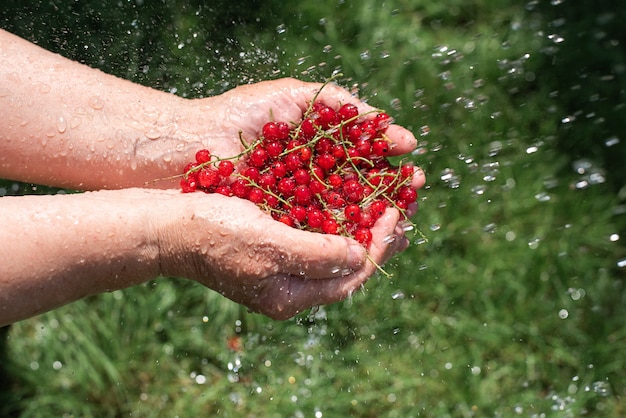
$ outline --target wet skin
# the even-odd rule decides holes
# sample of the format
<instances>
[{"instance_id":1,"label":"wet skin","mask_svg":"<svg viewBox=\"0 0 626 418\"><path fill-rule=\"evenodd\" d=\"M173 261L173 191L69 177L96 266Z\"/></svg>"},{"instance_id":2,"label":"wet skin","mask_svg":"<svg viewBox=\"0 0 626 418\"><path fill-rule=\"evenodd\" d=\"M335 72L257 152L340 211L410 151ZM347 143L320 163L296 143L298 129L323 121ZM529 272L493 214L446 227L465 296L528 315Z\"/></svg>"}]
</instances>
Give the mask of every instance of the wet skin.
<instances>
[{"instance_id":1,"label":"wet skin","mask_svg":"<svg viewBox=\"0 0 626 418\"><path fill-rule=\"evenodd\" d=\"M193 279L254 310L282 320L313 306L343 300L360 287L376 270L375 264L381 264L408 245L397 211L390 208L374 227L369 259L364 249L351 239L299 231L276 222L251 203L240 199L194 193L185 195L175 190L178 181L152 181L178 174L199 148L206 148L223 157L237 154L243 149L238 137L255 138L271 114L275 119L296 122L322 85L285 79L238 87L222 95L204 99L189 100L128 82L63 58L0 30L0 56L6 65L0 66L0 125L0 177L79 190L117 189L70 195L7 197L0 199L0 215L7 226L0 231L0 242L12 244L0 253L0 325L16 321L93 294L125 288L163 275ZM373 109L337 86L327 85L318 98L328 104L354 103L362 113ZM412 133L394 124L386 133L394 145L390 155L409 153L417 144ZM416 168L411 185L416 189L425 185L424 173Z\"/></svg>"}]
</instances>

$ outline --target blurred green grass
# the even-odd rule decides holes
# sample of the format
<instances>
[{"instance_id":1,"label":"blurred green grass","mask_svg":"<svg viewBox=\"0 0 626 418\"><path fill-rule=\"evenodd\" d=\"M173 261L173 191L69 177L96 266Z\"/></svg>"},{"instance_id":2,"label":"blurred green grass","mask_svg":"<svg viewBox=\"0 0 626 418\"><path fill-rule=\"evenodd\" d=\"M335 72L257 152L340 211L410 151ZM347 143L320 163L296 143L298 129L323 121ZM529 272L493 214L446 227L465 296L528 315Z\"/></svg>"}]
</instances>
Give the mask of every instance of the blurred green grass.
<instances>
[{"instance_id":1,"label":"blurred green grass","mask_svg":"<svg viewBox=\"0 0 626 418\"><path fill-rule=\"evenodd\" d=\"M217 2L208 8L198 1L164 3L156 6L135 2L51 2L37 6L32 14L5 4L0 9L8 28L62 53L115 74L188 97L215 94L242 83L286 76L319 81L341 71L341 84L355 90L419 135L419 149L411 158L426 169L428 180L415 221L429 241L416 234L411 248L386 266L394 278L376 277L352 299L282 323L256 316L193 283L168 279L80 301L40 317L14 324L9 331L5 366L12 383L0 396L0 413L28 416L398 416L468 417L473 416L621 416L624 412L625 381L624 274L617 261L625 258L623 241L609 238L625 234L623 179L612 158L624 150L623 145L605 146L606 137L624 137L617 121L624 104L615 92L624 81L618 67L602 67L604 61L620 63L624 55L611 41L586 46L569 41L586 21L576 19L572 4L503 1L421 2L398 0L385 2L320 0L295 2L246 2L246 6ZM604 23L615 8L612 2L600 2L595 10L580 6L589 16L587 33L623 40ZM576 99L595 97L571 124L562 119L576 113ZM593 77L613 71L614 78L586 85L585 67ZM27 185L4 185L6 194L32 192ZM241 337L243 350L233 352L227 343ZM571 56L592 59L576 67ZM561 76L565 62L575 75ZM37 26L53 14L57 21ZM582 47L595 50L593 56L581 53ZM566 42L554 42L556 31Z\"/></svg>"}]
</instances>

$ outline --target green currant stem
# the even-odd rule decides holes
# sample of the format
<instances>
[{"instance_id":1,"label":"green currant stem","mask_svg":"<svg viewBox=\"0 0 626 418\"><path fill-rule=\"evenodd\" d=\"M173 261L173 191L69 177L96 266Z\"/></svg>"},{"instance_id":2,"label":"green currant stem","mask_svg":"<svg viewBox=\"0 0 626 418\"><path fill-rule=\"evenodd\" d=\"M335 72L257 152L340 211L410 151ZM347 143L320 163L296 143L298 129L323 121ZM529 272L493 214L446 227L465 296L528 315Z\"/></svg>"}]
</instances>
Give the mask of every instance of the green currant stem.
<instances>
[{"instance_id":1,"label":"green currant stem","mask_svg":"<svg viewBox=\"0 0 626 418\"><path fill-rule=\"evenodd\" d=\"M367 256L367 258L376 268L379 272L383 274L386 278L390 279L393 275L387 272L384 268L374 261L374 260L370 255L368 251Z\"/></svg>"}]
</instances>

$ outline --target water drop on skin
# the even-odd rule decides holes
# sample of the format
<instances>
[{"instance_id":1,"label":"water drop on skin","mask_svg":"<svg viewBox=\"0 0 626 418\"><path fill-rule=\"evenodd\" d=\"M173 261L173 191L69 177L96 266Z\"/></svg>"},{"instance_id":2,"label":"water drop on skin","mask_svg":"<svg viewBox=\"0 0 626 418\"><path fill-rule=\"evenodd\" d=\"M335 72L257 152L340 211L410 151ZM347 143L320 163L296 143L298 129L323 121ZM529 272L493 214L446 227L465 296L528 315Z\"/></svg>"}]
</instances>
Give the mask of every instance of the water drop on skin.
<instances>
[{"instance_id":1,"label":"water drop on skin","mask_svg":"<svg viewBox=\"0 0 626 418\"><path fill-rule=\"evenodd\" d=\"M62 134L66 132L67 128L67 123L66 119L62 116L57 119L57 123L56 124L58 132Z\"/></svg>"},{"instance_id":2,"label":"water drop on skin","mask_svg":"<svg viewBox=\"0 0 626 418\"><path fill-rule=\"evenodd\" d=\"M387 245L395 241L396 237L393 235L387 235L383 240L383 244Z\"/></svg>"},{"instance_id":3,"label":"water drop on skin","mask_svg":"<svg viewBox=\"0 0 626 418\"><path fill-rule=\"evenodd\" d=\"M149 139L153 140L157 139L161 137L161 132L155 129L150 129L149 131L145 132L145 136Z\"/></svg>"},{"instance_id":4,"label":"water drop on skin","mask_svg":"<svg viewBox=\"0 0 626 418\"><path fill-rule=\"evenodd\" d=\"M92 96L89 100L88 102L90 107L95 110L101 110L104 106L104 100L97 96Z\"/></svg>"}]
</instances>

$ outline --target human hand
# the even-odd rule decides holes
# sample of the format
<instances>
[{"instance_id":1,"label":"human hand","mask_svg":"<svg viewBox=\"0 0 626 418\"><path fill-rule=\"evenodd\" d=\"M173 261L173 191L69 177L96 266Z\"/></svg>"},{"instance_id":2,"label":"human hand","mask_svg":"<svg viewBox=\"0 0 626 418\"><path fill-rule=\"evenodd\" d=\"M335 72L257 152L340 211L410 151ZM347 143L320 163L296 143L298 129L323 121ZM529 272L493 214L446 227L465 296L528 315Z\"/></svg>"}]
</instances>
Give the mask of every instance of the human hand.
<instances>
[{"instance_id":1,"label":"human hand","mask_svg":"<svg viewBox=\"0 0 626 418\"><path fill-rule=\"evenodd\" d=\"M316 305L328 304L345 299L362 286L375 272L378 265L382 265L396 253L405 249L409 242L398 224L400 217L398 210L388 209L372 229L373 238L368 251L354 240L342 236L318 234L294 229L274 220L251 202L217 194L208 196L201 193L180 194L166 200L167 207L156 212L153 223L159 244L161 275L192 279L253 310L275 319L286 319ZM163 191L169 195L177 192Z\"/></svg>"},{"instance_id":2,"label":"human hand","mask_svg":"<svg viewBox=\"0 0 626 418\"><path fill-rule=\"evenodd\" d=\"M336 109L347 102L357 106L361 114L372 112L376 109L361 101L346 90L334 84L309 83L287 78L237 87L220 95L203 99L185 100L178 111L180 126L185 126L179 138L184 138L185 145L180 143L171 145L160 151L171 153L171 149L185 149L184 160L179 161L180 168L193 159L194 152L202 148L208 148L213 155L226 158L240 154L243 149L239 135L247 142L252 142L259 136L263 125L270 120L298 123L312 100L318 94L317 99ZM416 147L417 141L411 132L400 126L391 124L385 133L392 144L389 156L397 156L411 152ZM420 179L415 177L413 187L418 188ZM160 146L159 142L153 142L154 147ZM188 132L195 132L195 136L190 136Z\"/></svg>"}]
</instances>

